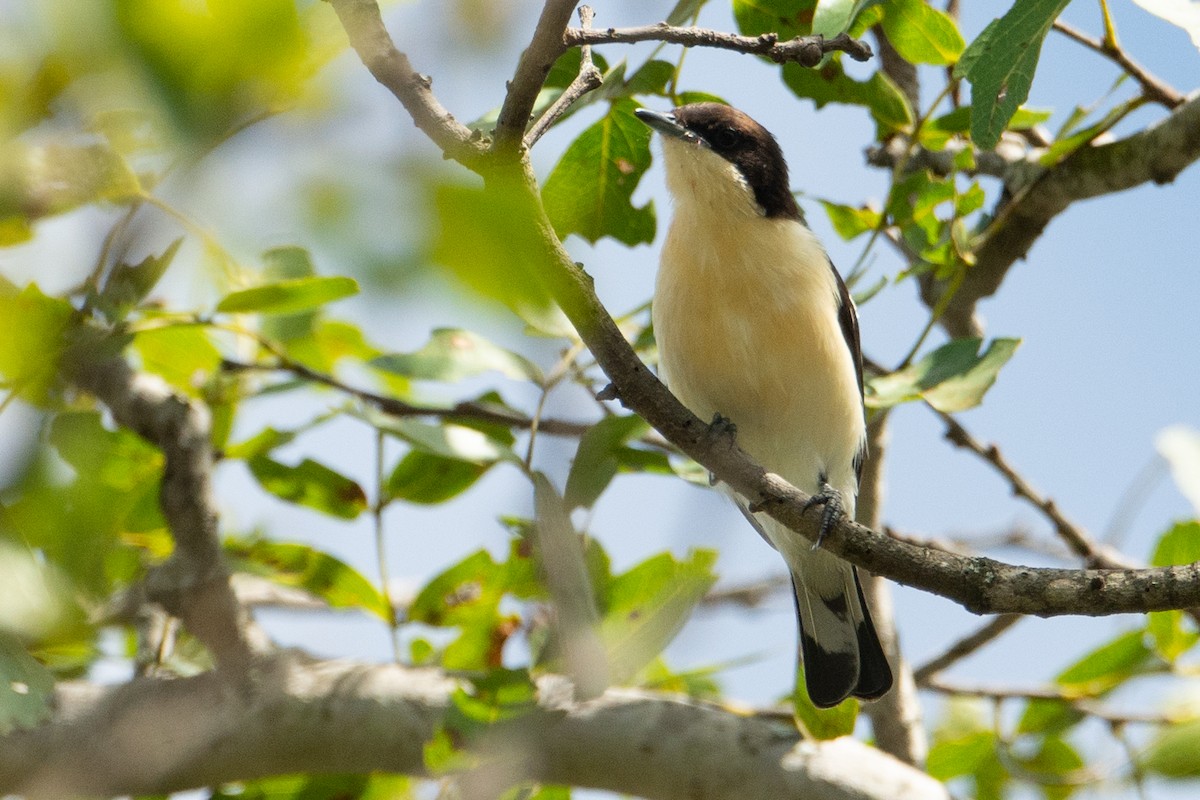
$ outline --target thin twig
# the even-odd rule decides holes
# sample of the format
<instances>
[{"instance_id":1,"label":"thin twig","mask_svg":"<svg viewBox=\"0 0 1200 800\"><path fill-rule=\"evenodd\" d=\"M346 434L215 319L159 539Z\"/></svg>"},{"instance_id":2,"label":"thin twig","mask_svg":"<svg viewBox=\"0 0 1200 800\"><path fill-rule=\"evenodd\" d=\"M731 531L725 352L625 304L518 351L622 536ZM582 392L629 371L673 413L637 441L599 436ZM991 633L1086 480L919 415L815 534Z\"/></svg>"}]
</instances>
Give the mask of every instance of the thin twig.
<instances>
[{"instance_id":1,"label":"thin twig","mask_svg":"<svg viewBox=\"0 0 1200 800\"><path fill-rule=\"evenodd\" d=\"M927 682L938 674L1000 636L1023 618L1020 614L1002 614L987 623L974 632L954 642L945 651L914 670L913 677L919 684Z\"/></svg>"},{"instance_id":2,"label":"thin twig","mask_svg":"<svg viewBox=\"0 0 1200 800\"><path fill-rule=\"evenodd\" d=\"M580 50L581 62L579 72L570 84L533 125L525 136L524 143L525 148L531 148L560 117L582 96L599 87L603 81L603 76L593 62L590 45L583 45ZM591 7L586 5L579 8L579 15L583 29L590 29L594 13Z\"/></svg>"},{"instance_id":3,"label":"thin twig","mask_svg":"<svg viewBox=\"0 0 1200 800\"><path fill-rule=\"evenodd\" d=\"M1117 552L1097 542L1082 528L1065 517L1052 499L1046 498L1029 484L1004 457L996 445L985 445L976 439L950 414L929 406L939 417L946 427L945 438L952 443L974 453L988 463L1008 482L1013 494L1026 500L1041 512L1053 524L1058 535L1089 567L1119 569L1135 568L1134 564Z\"/></svg>"},{"instance_id":4,"label":"thin twig","mask_svg":"<svg viewBox=\"0 0 1200 800\"><path fill-rule=\"evenodd\" d=\"M590 30L581 28L567 28L564 39L568 46L607 44L625 44L649 41L659 41L691 47L698 46L725 49L747 54L762 55L778 63L796 62L807 67L816 66L827 53L841 51L858 61L868 61L872 55L870 44L854 39L843 33L828 39L819 35L798 37L781 43L777 34L768 33L757 36L743 36L715 30L690 27L674 27L664 22L654 25L617 29Z\"/></svg>"},{"instance_id":5,"label":"thin twig","mask_svg":"<svg viewBox=\"0 0 1200 800\"><path fill-rule=\"evenodd\" d=\"M1175 109L1185 101L1184 95L1149 72L1134 60L1119 46L1109 46L1102 40L1092 37L1057 18L1053 24L1054 29L1080 44L1113 61L1140 84L1143 92L1148 98L1170 109Z\"/></svg>"},{"instance_id":6,"label":"thin twig","mask_svg":"<svg viewBox=\"0 0 1200 800\"><path fill-rule=\"evenodd\" d=\"M401 417L424 416L454 421L465 420L496 423L512 428L527 430L534 424L529 416L499 406L469 401L446 407L417 405L348 385L335 378L283 357L275 363L269 364L248 363L229 359L222 360L222 369L234 372L266 372L273 371L288 372L300 378L335 389L364 402L389 415ZM542 432L552 435L573 437L582 435L590 428L591 424L550 418L539 420L538 427Z\"/></svg>"},{"instance_id":7,"label":"thin twig","mask_svg":"<svg viewBox=\"0 0 1200 800\"><path fill-rule=\"evenodd\" d=\"M385 435L384 430L376 429L375 434L375 501L372 508L373 529L380 583L380 591L387 610L387 622L394 661L398 664L402 664L402 654L396 606L391 595L391 582L386 547L384 512L387 505L384 469Z\"/></svg>"},{"instance_id":8,"label":"thin twig","mask_svg":"<svg viewBox=\"0 0 1200 800\"><path fill-rule=\"evenodd\" d=\"M920 683L921 688L945 694L973 696L1001 701L1006 700L1056 700L1068 704L1083 714L1112 723L1131 724L1168 725L1174 721L1170 716L1162 713L1120 711L1103 706L1090 698L1082 697L1075 693L1054 686L1021 688L961 683L946 680L939 677L932 677Z\"/></svg>"}]
</instances>

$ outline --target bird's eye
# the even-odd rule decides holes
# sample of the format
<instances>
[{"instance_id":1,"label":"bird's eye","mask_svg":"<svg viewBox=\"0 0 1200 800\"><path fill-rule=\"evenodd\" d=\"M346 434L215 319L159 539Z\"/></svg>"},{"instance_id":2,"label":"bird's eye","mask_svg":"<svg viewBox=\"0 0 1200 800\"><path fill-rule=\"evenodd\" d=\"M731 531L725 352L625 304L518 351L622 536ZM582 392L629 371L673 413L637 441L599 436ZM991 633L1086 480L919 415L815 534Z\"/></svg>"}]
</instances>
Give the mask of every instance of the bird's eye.
<instances>
[{"instance_id":1,"label":"bird's eye","mask_svg":"<svg viewBox=\"0 0 1200 800\"><path fill-rule=\"evenodd\" d=\"M714 136L714 143L718 148L725 149L730 149L737 145L740 138L738 132L731 128L722 128L717 131Z\"/></svg>"}]
</instances>

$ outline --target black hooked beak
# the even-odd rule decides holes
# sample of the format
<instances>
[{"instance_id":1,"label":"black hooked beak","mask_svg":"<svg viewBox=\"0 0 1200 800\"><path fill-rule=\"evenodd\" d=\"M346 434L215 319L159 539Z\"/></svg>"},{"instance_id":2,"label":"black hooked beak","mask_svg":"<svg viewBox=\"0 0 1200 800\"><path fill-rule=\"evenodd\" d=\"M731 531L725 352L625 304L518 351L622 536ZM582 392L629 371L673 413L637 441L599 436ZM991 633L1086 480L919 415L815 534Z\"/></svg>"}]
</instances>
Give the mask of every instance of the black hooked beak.
<instances>
[{"instance_id":1,"label":"black hooked beak","mask_svg":"<svg viewBox=\"0 0 1200 800\"><path fill-rule=\"evenodd\" d=\"M644 123L656 131L665 136L702 146L709 146L705 140L692 131L679 124L673 114L654 111L644 108L636 108L634 114Z\"/></svg>"}]
</instances>

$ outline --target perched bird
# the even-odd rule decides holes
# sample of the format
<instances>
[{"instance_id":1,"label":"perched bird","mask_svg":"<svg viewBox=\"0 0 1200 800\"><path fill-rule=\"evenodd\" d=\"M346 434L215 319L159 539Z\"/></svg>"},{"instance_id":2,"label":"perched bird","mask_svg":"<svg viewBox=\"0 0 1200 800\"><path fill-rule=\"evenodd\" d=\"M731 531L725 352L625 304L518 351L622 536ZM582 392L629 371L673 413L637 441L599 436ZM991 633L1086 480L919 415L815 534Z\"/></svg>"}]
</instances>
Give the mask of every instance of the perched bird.
<instances>
[{"instance_id":1,"label":"perched bird","mask_svg":"<svg viewBox=\"0 0 1200 800\"><path fill-rule=\"evenodd\" d=\"M728 418L735 427L738 444L769 471L779 474L823 505L822 536L843 513L853 516L865 443L861 353L855 305L820 242L805 224L789 187L787 167L775 137L746 114L719 103L696 103L663 113L638 108L638 118L662 135L667 184L674 203L674 215L664 245L654 294L652 315L663 379L675 395L701 419ZM791 573L808 695L818 707L830 707L850 696L877 698L890 688L893 676L881 648L854 567L763 514L752 513L744 498L733 496L747 518L785 560Z\"/></svg>"}]
</instances>

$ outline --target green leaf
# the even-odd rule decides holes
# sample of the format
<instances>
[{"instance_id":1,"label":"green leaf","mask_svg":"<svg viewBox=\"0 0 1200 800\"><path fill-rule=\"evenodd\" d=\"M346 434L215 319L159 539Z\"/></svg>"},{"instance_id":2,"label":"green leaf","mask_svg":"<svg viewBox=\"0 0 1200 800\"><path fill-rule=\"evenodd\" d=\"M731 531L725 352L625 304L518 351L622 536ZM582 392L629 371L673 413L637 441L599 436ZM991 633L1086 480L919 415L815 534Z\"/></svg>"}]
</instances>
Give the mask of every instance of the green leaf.
<instances>
[{"instance_id":1,"label":"green leaf","mask_svg":"<svg viewBox=\"0 0 1200 800\"><path fill-rule=\"evenodd\" d=\"M971 132L974 143L981 149L993 148L1015 112L1027 99L1040 54L1041 44L1054 21L1070 0L1018 0L1003 17L993 20L962 54L954 73L955 77L968 79L972 86L972 103Z\"/></svg>"},{"instance_id":2,"label":"green leaf","mask_svg":"<svg viewBox=\"0 0 1200 800\"><path fill-rule=\"evenodd\" d=\"M880 5L884 10L882 26L889 40L903 58L913 64L949 65L955 62L964 50L965 43L953 19L922 0L893 0Z\"/></svg>"},{"instance_id":3,"label":"green leaf","mask_svg":"<svg viewBox=\"0 0 1200 800\"><path fill-rule=\"evenodd\" d=\"M569 334L573 329L555 303L547 278L557 268L547 263L551 255L544 248L533 220L539 216L537 210L530 207L523 189L496 178L483 189L447 183L436 186L432 204L438 221L437 230L430 247L430 258L443 266L464 286L479 296L502 303L535 329L552 335Z\"/></svg>"},{"instance_id":4,"label":"green leaf","mask_svg":"<svg viewBox=\"0 0 1200 800\"><path fill-rule=\"evenodd\" d=\"M676 560L670 553L662 553L643 562L627 572L614 578L601 599L603 610L600 633L607 652L612 679L619 683L627 682L662 652L683 626L693 609L715 582L717 577L713 570L717 553L709 550L693 550L685 560Z\"/></svg>"},{"instance_id":5,"label":"green leaf","mask_svg":"<svg viewBox=\"0 0 1200 800\"><path fill-rule=\"evenodd\" d=\"M58 363L65 346L65 334L74 313L72 306L67 301L46 296L33 283L18 293L0 293L0 320L4 320L4 333L0 340L0 375L7 383L9 389L18 393L25 399L36 404L48 403L51 389L57 380Z\"/></svg>"},{"instance_id":6,"label":"green leaf","mask_svg":"<svg viewBox=\"0 0 1200 800\"><path fill-rule=\"evenodd\" d=\"M254 476L267 491L286 501L311 508L342 519L354 519L368 507L365 492L356 482L313 460L307 458L295 466L286 465L263 455L257 455L247 460L247 464Z\"/></svg>"},{"instance_id":7,"label":"green leaf","mask_svg":"<svg viewBox=\"0 0 1200 800\"><path fill-rule=\"evenodd\" d=\"M858 208L822 200L820 201L837 233L845 240L849 241L864 233L874 230L879 226L881 219L880 213L869 208Z\"/></svg>"},{"instance_id":8,"label":"green leaf","mask_svg":"<svg viewBox=\"0 0 1200 800\"><path fill-rule=\"evenodd\" d=\"M224 542L225 552L232 562L234 570L258 575L280 584L301 589L321 598L334 608L360 608L390 622L392 616L383 595L369 580L351 566L332 556L306 545L259 539L250 540L231 538Z\"/></svg>"},{"instance_id":9,"label":"green leaf","mask_svg":"<svg viewBox=\"0 0 1200 800\"><path fill-rule=\"evenodd\" d=\"M385 501L398 500L425 505L442 503L459 495L471 486L489 469L490 465L460 460L413 450L403 457L389 476L385 484Z\"/></svg>"},{"instance_id":10,"label":"green leaf","mask_svg":"<svg viewBox=\"0 0 1200 800\"><path fill-rule=\"evenodd\" d=\"M1156 653L1169 663L1173 663L1183 654L1192 648L1200 638L1200 634L1186 628L1184 612L1178 610L1147 613L1147 632L1150 636Z\"/></svg>"},{"instance_id":11,"label":"green leaf","mask_svg":"<svg viewBox=\"0 0 1200 800\"><path fill-rule=\"evenodd\" d=\"M813 738L819 740L827 740L853 734L859 710L859 702L854 698L848 698L832 708L822 709L814 705L808 693L803 666L797 669L796 680L793 690L792 701L796 722Z\"/></svg>"},{"instance_id":12,"label":"green leaf","mask_svg":"<svg viewBox=\"0 0 1200 800\"><path fill-rule=\"evenodd\" d=\"M499 613L500 600L509 588L510 568L505 564L498 564L487 551L478 551L434 577L422 589L408 610L408 620L443 627L459 627L459 636L446 647L440 662L446 669L489 669L501 666L503 646L516 627L512 619L503 617Z\"/></svg>"},{"instance_id":13,"label":"green leaf","mask_svg":"<svg viewBox=\"0 0 1200 800\"><path fill-rule=\"evenodd\" d=\"M1200 520L1190 520L1177 523L1160 538L1152 558L1152 566L1159 567L1173 566L1190 564L1200 560Z\"/></svg>"},{"instance_id":14,"label":"green leaf","mask_svg":"<svg viewBox=\"0 0 1200 800\"><path fill-rule=\"evenodd\" d=\"M1140 758L1140 767L1147 772L1171 778L1200 778L1200 758L1196 758L1200 750L1200 719L1162 727Z\"/></svg>"},{"instance_id":15,"label":"green leaf","mask_svg":"<svg viewBox=\"0 0 1200 800\"><path fill-rule=\"evenodd\" d=\"M733 5L734 16L740 33L749 36L756 36L766 33L778 32L780 41L811 33L811 23L818 0L734 0Z\"/></svg>"},{"instance_id":16,"label":"green leaf","mask_svg":"<svg viewBox=\"0 0 1200 800\"><path fill-rule=\"evenodd\" d=\"M811 33L831 38L848 30L852 21L860 8L864 4L863 0L819 0L814 13L812 21Z\"/></svg>"},{"instance_id":17,"label":"green leaf","mask_svg":"<svg viewBox=\"0 0 1200 800\"><path fill-rule=\"evenodd\" d=\"M995 381L999 370L1011 357L1020 343L1019 339L995 338L982 353L978 353L982 340L978 338L965 338L949 342L903 370L869 380L866 402L870 408L887 408L905 402L922 398L941 411L952 413L979 405L984 395Z\"/></svg>"},{"instance_id":18,"label":"green leaf","mask_svg":"<svg viewBox=\"0 0 1200 800\"><path fill-rule=\"evenodd\" d=\"M1087 696L1094 696L1106 693L1140 672L1152 656L1145 644L1141 630L1134 630L1122 635L1089 653L1056 677L1056 681L1060 686Z\"/></svg>"},{"instance_id":19,"label":"green leaf","mask_svg":"<svg viewBox=\"0 0 1200 800\"><path fill-rule=\"evenodd\" d=\"M140 358L143 370L160 376L176 389L191 396L199 396L204 383L221 365L221 353L211 340L207 328L199 325L171 325L171 326L141 330L135 334L132 346Z\"/></svg>"},{"instance_id":20,"label":"green leaf","mask_svg":"<svg viewBox=\"0 0 1200 800\"><path fill-rule=\"evenodd\" d=\"M388 434L404 440L414 448L426 453L450 459L485 465L500 461L520 461L505 442L497 439L478 429L453 423L433 425L413 419L389 417L373 412L355 414Z\"/></svg>"},{"instance_id":21,"label":"green leaf","mask_svg":"<svg viewBox=\"0 0 1200 800\"><path fill-rule=\"evenodd\" d=\"M632 194L650 163L650 129L634 116L635 103L627 98L612 103L605 117L587 129L570 145L544 184L542 194L547 213L560 237L575 233L592 243L607 235L629 246L653 241L656 223L652 202L639 208L632 205Z\"/></svg>"},{"instance_id":22,"label":"green leaf","mask_svg":"<svg viewBox=\"0 0 1200 800\"><path fill-rule=\"evenodd\" d=\"M479 335L463 329L441 328L433 331L430 341L413 353L383 355L371 360L371 365L378 369L414 379L453 382L489 371L496 371L510 378L541 383L543 379L542 371L533 363L519 355L496 345Z\"/></svg>"},{"instance_id":23,"label":"green leaf","mask_svg":"<svg viewBox=\"0 0 1200 800\"><path fill-rule=\"evenodd\" d=\"M1072 784L1071 778L1086 765L1078 752L1071 744L1056 736L1052 736L1042 739L1038 751L1029 756L1022 756L1017 759L1024 776L1038 783L1046 800L1065 800L1078 788Z\"/></svg>"},{"instance_id":24,"label":"green leaf","mask_svg":"<svg viewBox=\"0 0 1200 800\"><path fill-rule=\"evenodd\" d=\"M975 774L982 766L996 758L996 739L993 732L982 730L958 738L937 740L930 750L926 765L926 769L931 776L942 781Z\"/></svg>"},{"instance_id":25,"label":"green leaf","mask_svg":"<svg viewBox=\"0 0 1200 800\"><path fill-rule=\"evenodd\" d=\"M1057 735L1076 725L1084 719L1084 714L1066 701L1046 699L1033 699L1028 702L1018 725L1018 732L1023 734L1034 733Z\"/></svg>"},{"instance_id":26,"label":"green leaf","mask_svg":"<svg viewBox=\"0 0 1200 800\"><path fill-rule=\"evenodd\" d=\"M913 113L904 95L883 72L875 72L867 81L858 81L846 75L839 61L832 60L815 69L806 68L794 63L785 64L782 71L785 84L799 97L812 99L818 109L832 102L862 106L868 109L876 123L878 137L909 130L914 122Z\"/></svg>"},{"instance_id":27,"label":"green leaf","mask_svg":"<svg viewBox=\"0 0 1200 800\"><path fill-rule=\"evenodd\" d=\"M158 282L171 263L184 239L181 237L174 240L161 255L147 255L139 264L132 265L122 262L116 265L105 285L97 304L111 321L123 319L130 310L142 302Z\"/></svg>"},{"instance_id":28,"label":"green leaf","mask_svg":"<svg viewBox=\"0 0 1200 800\"><path fill-rule=\"evenodd\" d=\"M315 276L304 278L289 279L231 293L221 300L217 307L217 312L234 313L290 314L311 309L359 293L359 285L354 279L342 276Z\"/></svg>"},{"instance_id":29,"label":"green leaf","mask_svg":"<svg viewBox=\"0 0 1200 800\"><path fill-rule=\"evenodd\" d=\"M628 450L624 446L632 439L642 436L649 430L649 426L637 415L607 417L590 428L582 437L568 477L564 493L564 499L569 509L592 506L615 476L622 465L617 451Z\"/></svg>"},{"instance_id":30,"label":"green leaf","mask_svg":"<svg viewBox=\"0 0 1200 800\"><path fill-rule=\"evenodd\" d=\"M49 671L30 655L16 638L0 631L0 737L16 730L32 728L50 715L53 696L54 680Z\"/></svg>"}]
</instances>

